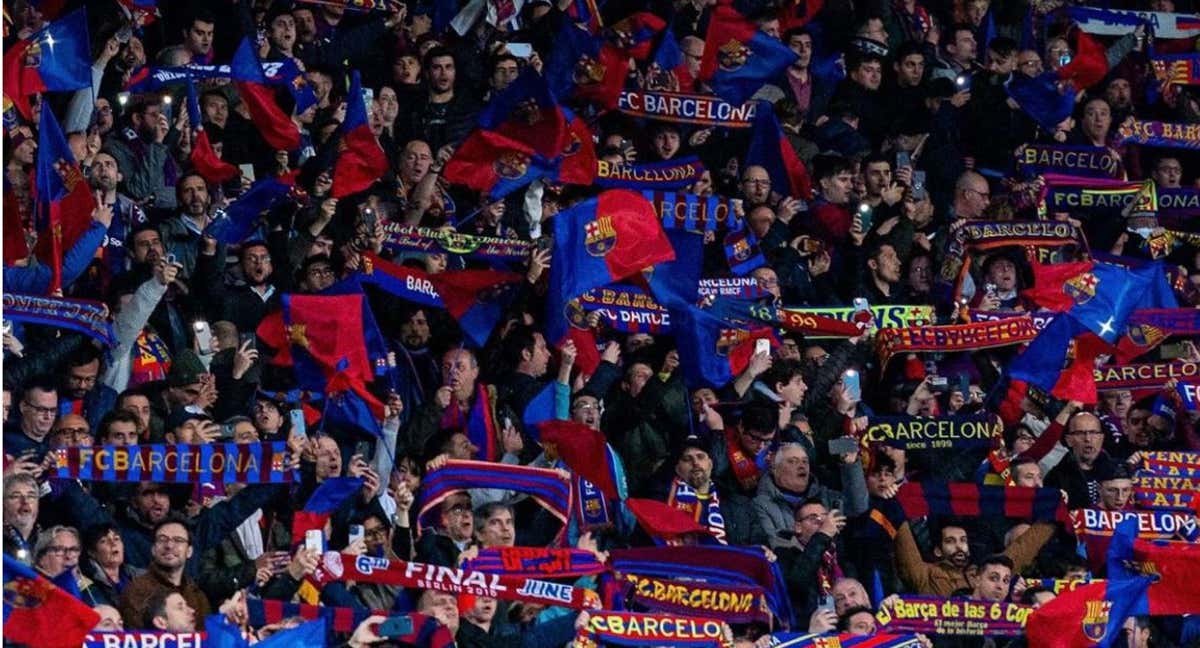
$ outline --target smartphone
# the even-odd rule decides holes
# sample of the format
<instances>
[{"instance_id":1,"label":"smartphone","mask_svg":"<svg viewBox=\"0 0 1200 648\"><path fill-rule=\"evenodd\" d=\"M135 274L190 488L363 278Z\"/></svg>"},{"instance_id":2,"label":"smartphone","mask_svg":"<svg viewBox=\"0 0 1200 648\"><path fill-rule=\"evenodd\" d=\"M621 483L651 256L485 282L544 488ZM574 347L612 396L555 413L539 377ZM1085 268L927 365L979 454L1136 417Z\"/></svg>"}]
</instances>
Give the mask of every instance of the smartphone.
<instances>
[{"instance_id":1,"label":"smartphone","mask_svg":"<svg viewBox=\"0 0 1200 648\"><path fill-rule=\"evenodd\" d=\"M350 544L365 537L364 529L362 525L352 524L349 527L348 537Z\"/></svg>"},{"instance_id":2,"label":"smartphone","mask_svg":"<svg viewBox=\"0 0 1200 648\"><path fill-rule=\"evenodd\" d=\"M248 349L256 349L256 333L252 332L239 334L239 347L248 343Z\"/></svg>"},{"instance_id":3,"label":"smartphone","mask_svg":"<svg viewBox=\"0 0 1200 648\"><path fill-rule=\"evenodd\" d=\"M810 237L803 240L802 251L807 254L812 255L819 254L823 248L823 242L819 239Z\"/></svg>"},{"instance_id":4,"label":"smartphone","mask_svg":"<svg viewBox=\"0 0 1200 648\"><path fill-rule=\"evenodd\" d=\"M538 250L548 250L553 247L554 241L552 237L546 236L542 236L536 240L536 246Z\"/></svg>"},{"instance_id":5,"label":"smartphone","mask_svg":"<svg viewBox=\"0 0 1200 648\"><path fill-rule=\"evenodd\" d=\"M175 254L168 252L165 256L165 260L168 264L182 267L182 264L179 263Z\"/></svg>"},{"instance_id":6,"label":"smartphone","mask_svg":"<svg viewBox=\"0 0 1200 648\"><path fill-rule=\"evenodd\" d=\"M240 170L243 178L247 178L252 183L256 180L254 168L254 164L241 164L237 166Z\"/></svg>"},{"instance_id":7,"label":"smartphone","mask_svg":"<svg viewBox=\"0 0 1200 648\"><path fill-rule=\"evenodd\" d=\"M518 42L508 42L505 47L509 54L515 57L523 59L527 59L531 57L533 53L533 48L530 43Z\"/></svg>"},{"instance_id":8,"label":"smartphone","mask_svg":"<svg viewBox=\"0 0 1200 648\"><path fill-rule=\"evenodd\" d=\"M204 320L196 320L193 325L197 346L201 355L212 355L212 344L213 338L210 326L208 322Z\"/></svg>"},{"instance_id":9,"label":"smartphone","mask_svg":"<svg viewBox=\"0 0 1200 648\"><path fill-rule=\"evenodd\" d=\"M173 123L172 104L173 100L170 94L164 94L161 98L161 109L166 118L169 125Z\"/></svg>"},{"instance_id":10,"label":"smartphone","mask_svg":"<svg viewBox=\"0 0 1200 648\"><path fill-rule=\"evenodd\" d=\"M990 297L994 297L996 295L997 287L994 283L987 283L985 286L985 294Z\"/></svg>"},{"instance_id":11,"label":"smartphone","mask_svg":"<svg viewBox=\"0 0 1200 648\"><path fill-rule=\"evenodd\" d=\"M935 361L926 361L924 364L925 375L934 376L938 375L938 369Z\"/></svg>"},{"instance_id":12,"label":"smartphone","mask_svg":"<svg viewBox=\"0 0 1200 648\"><path fill-rule=\"evenodd\" d=\"M844 455L856 452L859 448L859 441L853 437L840 437L832 439L828 442L828 447L830 455Z\"/></svg>"},{"instance_id":13,"label":"smartphone","mask_svg":"<svg viewBox=\"0 0 1200 648\"><path fill-rule=\"evenodd\" d=\"M906 151L901 151L896 154L896 168L898 169L902 167L911 166L911 155Z\"/></svg>"},{"instance_id":14,"label":"smartphone","mask_svg":"<svg viewBox=\"0 0 1200 648\"><path fill-rule=\"evenodd\" d=\"M300 408L289 410L289 417L291 425L291 435L294 437L307 437L306 423L303 410Z\"/></svg>"},{"instance_id":15,"label":"smartphone","mask_svg":"<svg viewBox=\"0 0 1200 648\"><path fill-rule=\"evenodd\" d=\"M912 191L912 196L916 201L924 200L926 195L925 187L926 179L926 172L922 170L916 170L913 172Z\"/></svg>"},{"instance_id":16,"label":"smartphone","mask_svg":"<svg viewBox=\"0 0 1200 648\"><path fill-rule=\"evenodd\" d=\"M859 403L862 399L862 393L859 373L853 369L848 369L842 375L842 382L847 394L851 401Z\"/></svg>"},{"instance_id":17,"label":"smartphone","mask_svg":"<svg viewBox=\"0 0 1200 648\"><path fill-rule=\"evenodd\" d=\"M832 596L826 595L820 598L817 609L836 613L834 600Z\"/></svg>"},{"instance_id":18,"label":"smartphone","mask_svg":"<svg viewBox=\"0 0 1200 648\"><path fill-rule=\"evenodd\" d=\"M503 429L508 429L513 427L513 425L512 421L510 417L506 416L503 421L504 427Z\"/></svg>"},{"instance_id":19,"label":"smartphone","mask_svg":"<svg viewBox=\"0 0 1200 648\"><path fill-rule=\"evenodd\" d=\"M948 392L948 379L944 376L933 376L930 380L930 387L933 392L939 394Z\"/></svg>"},{"instance_id":20,"label":"smartphone","mask_svg":"<svg viewBox=\"0 0 1200 648\"><path fill-rule=\"evenodd\" d=\"M971 79L970 75L964 75L958 75L955 80L955 83L957 91L961 92L969 89L970 85Z\"/></svg>"},{"instance_id":21,"label":"smartphone","mask_svg":"<svg viewBox=\"0 0 1200 648\"><path fill-rule=\"evenodd\" d=\"M1065 66L1069 65L1072 60L1071 54L1062 54L1059 59L1060 66Z\"/></svg>"},{"instance_id":22,"label":"smartphone","mask_svg":"<svg viewBox=\"0 0 1200 648\"><path fill-rule=\"evenodd\" d=\"M970 381L968 376L964 374L960 374L958 377L958 390L962 393L964 397L969 397L970 387Z\"/></svg>"},{"instance_id":23,"label":"smartphone","mask_svg":"<svg viewBox=\"0 0 1200 648\"><path fill-rule=\"evenodd\" d=\"M755 345L755 354L765 353L769 354L771 349L770 342L768 339L761 338L756 340Z\"/></svg>"},{"instance_id":24,"label":"smartphone","mask_svg":"<svg viewBox=\"0 0 1200 648\"><path fill-rule=\"evenodd\" d=\"M3 334L8 335L12 333L13 329L13 325L11 321L4 320L2 324L2 330Z\"/></svg>"},{"instance_id":25,"label":"smartphone","mask_svg":"<svg viewBox=\"0 0 1200 648\"><path fill-rule=\"evenodd\" d=\"M312 529L305 532L305 549L311 551L316 551L320 553L324 553L324 540L323 531L318 529Z\"/></svg>"},{"instance_id":26,"label":"smartphone","mask_svg":"<svg viewBox=\"0 0 1200 648\"><path fill-rule=\"evenodd\" d=\"M377 223L377 218L376 211L370 207L364 207L360 213L361 222L365 224L370 231L373 231Z\"/></svg>"},{"instance_id":27,"label":"smartphone","mask_svg":"<svg viewBox=\"0 0 1200 648\"><path fill-rule=\"evenodd\" d=\"M369 88L362 88L362 97L365 107L369 111L374 99L374 93L373 89Z\"/></svg>"},{"instance_id":28,"label":"smartphone","mask_svg":"<svg viewBox=\"0 0 1200 648\"><path fill-rule=\"evenodd\" d=\"M870 308L868 300L866 298L858 297L853 299L852 304L854 312L869 312Z\"/></svg>"},{"instance_id":29,"label":"smartphone","mask_svg":"<svg viewBox=\"0 0 1200 648\"><path fill-rule=\"evenodd\" d=\"M360 456L365 461L369 463L373 455L371 448L371 443L368 441L360 441L355 444L354 454Z\"/></svg>"},{"instance_id":30,"label":"smartphone","mask_svg":"<svg viewBox=\"0 0 1200 648\"><path fill-rule=\"evenodd\" d=\"M858 209L862 230L865 233L869 232L872 226L872 221L873 211L870 205L863 202Z\"/></svg>"},{"instance_id":31,"label":"smartphone","mask_svg":"<svg viewBox=\"0 0 1200 648\"><path fill-rule=\"evenodd\" d=\"M376 633L381 637L386 639L407 636L413 634L414 630L413 620L408 616L395 616L385 619L378 627Z\"/></svg>"}]
</instances>

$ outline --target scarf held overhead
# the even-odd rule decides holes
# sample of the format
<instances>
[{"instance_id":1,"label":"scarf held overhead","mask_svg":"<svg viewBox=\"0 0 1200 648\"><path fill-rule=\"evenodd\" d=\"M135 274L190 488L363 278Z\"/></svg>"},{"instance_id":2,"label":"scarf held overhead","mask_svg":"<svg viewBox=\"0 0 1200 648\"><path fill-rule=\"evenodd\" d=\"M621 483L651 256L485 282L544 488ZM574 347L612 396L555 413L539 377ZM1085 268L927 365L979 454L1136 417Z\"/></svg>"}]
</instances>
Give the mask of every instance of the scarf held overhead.
<instances>
[{"instance_id":1,"label":"scarf held overhead","mask_svg":"<svg viewBox=\"0 0 1200 648\"><path fill-rule=\"evenodd\" d=\"M892 605L882 607L876 615L876 619L883 630L894 632L912 632L941 635L972 636L1023 636L1026 619L1033 610L1032 606L1003 602L992 602L977 600L920 596L901 596Z\"/></svg>"},{"instance_id":2,"label":"scarf held overhead","mask_svg":"<svg viewBox=\"0 0 1200 648\"><path fill-rule=\"evenodd\" d=\"M3 297L3 314L5 319L33 324L37 324L69 329L89 336L107 347L115 346L115 339L112 327L107 318L107 309L98 302L80 300L5 293Z\"/></svg>"},{"instance_id":3,"label":"scarf held overhead","mask_svg":"<svg viewBox=\"0 0 1200 648\"><path fill-rule=\"evenodd\" d=\"M635 603L655 612L685 615L700 615L714 618L729 623L769 622L771 615L765 600L765 593L761 587L711 584L628 574L624 574L624 578L630 599Z\"/></svg>"},{"instance_id":4,"label":"scarf held overhead","mask_svg":"<svg viewBox=\"0 0 1200 648\"><path fill-rule=\"evenodd\" d=\"M54 453L56 478L111 482L199 483L256 483L269 484L290 483L295 479L294 471L286 469L286 442L238 444L226 442L205 444L163 444L58 448Z\"/></svg>"},{"instance_id":5,"label":"scarf held overhead","mask_svg":"<svg viewBox=\"0 0 1200 648\"><path fill-rule=\"evenodd\" d=\"M890 416L870 417L862 441L866 444L881 444L908 450L959 449L993 447L999 444L1003 430L1003 423L994 415L982 416L919 417L907 416Z\"/></svg>"},{"instance_id":6,"label":"scarf held overhead","mask_svg":"<svg viewBox=\"0 0 1200 648\"><path fill-rule=\"evenodd\" d=\"M885 365L890 358L900 353L940 351L945 352L970 351L1020 344L1032 340L1038 332L1031 318L1024 316L1005 320L925 327L912 329L885 328L878 331L877 342L881 362Z\"/></svg>"},{"instance_id":7,"label":"scarf held overhead","mask_svg":"<svg viewBox=\"0 0 1200 648\"><path fill-rule=\"evenodd\" d=\"M740 106L735 106L713 96L668 92L656 92L633 90L624 90L621 95L616 108L621 112L636 117L654 119L660 121L729 128L750 128L755 114L756 102L748 102Z\"/></svg>"}]
</instances>

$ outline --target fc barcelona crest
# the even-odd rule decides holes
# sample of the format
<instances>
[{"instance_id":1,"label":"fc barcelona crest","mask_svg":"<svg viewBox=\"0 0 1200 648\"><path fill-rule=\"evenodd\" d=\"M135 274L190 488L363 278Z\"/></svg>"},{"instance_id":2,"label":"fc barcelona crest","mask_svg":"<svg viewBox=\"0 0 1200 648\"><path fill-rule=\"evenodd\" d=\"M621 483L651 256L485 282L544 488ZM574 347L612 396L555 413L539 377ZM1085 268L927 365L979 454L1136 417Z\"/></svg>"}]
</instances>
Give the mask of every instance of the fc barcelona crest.
<instances>
[{"instance_id":1,"label":"fc barcelona crest","mask_svg":"<svg viewBox=\"0 0 1200 648\"><path fill-rule=\"evenodd\" d=\"M1111 601L1087 601L1087 608L1081 624L1081 628L1084 635L1088 640L1097 643L1101 642L1106 637L1110 610L1112 605Z\"/></svg>"},{"instance_id":2,"label":"fc barcelona crest","mask_svg":"<svg viewBox=\"0 0 1200 648\"><path fill-rule=\"evenodd\" d=\"M585 225L585 250L593 256L602 257L612 250L617 240L617 235L611 217L603 216Z\"/></svg>"},{"instance_id":3,"label":"fc barcelona crest","mask_svg":"<svg viewBox=\"0 0 1200 648\"><path fill-rule=\"evenodd\" d=\"M1081 305L1086 303L1095 297L1097 288L1099 281L1095 274L1088 272L1072 278L1065 283L1063 290L1067 295L1071 297L1076 305Z\"/></svg>"},{"instance_id":4,"label":"fc barcelona crest","mask_svg":"<svg viewBox=\"0 0 1200 648\"><path fill-rule=\"evenodd\" d=\"M510 180L514 180L524 176L528 169L530 161L529 156L515 151L508 151L503 154L494 162L493 167L496 173L501 177Z\"/></svg>"},{"instance_id":5,"label":"fc barcelona crest","mask_svg":"<svg viewBox=\"0 0 1200 648\"><path fill-rule=\"evenodd\" d=\"M52 587L48 582L32 579L20 579L5 584L3 599L6 605L19 608L35 608L41 606L47 599Z\"/></svg>"},{"instance_id":6,"label":"fc barcelona crest","mask_svg":"<svg viewBox=\"0 0 1200 648\"><path fill-rule=\"evenodd\" d=\"M742 43L735 39L730 39L726 44L720 47L717 53L717 59L720 68L725 71L733 71L738 69L745 65L749 57L749 49Z\"/></svg>"},{"instance_id":7,"label":"fc barcelona crest","mask_svg":"<svg viewBox=\"0 0 1200 648\"><path fill-rule=\"evenodd\" d=\"M606 71L606 67L602 64L589 56L583 55L574 67L573 74L573 80L576 85L591 85L600 83L604 78Z\"/></svg>"},{"instance_id":8,"label":"fc barcelona crest","mask_svg":"<svg viewBox=\"0 0 1200 648\"><path fill-rule=\"evenodd\" d=\"M741 329L722 329L716 341L716 354L719 356L727 356L730 350L742 342L749 338L749 332Z\"/></svg>"},{"instance_id":9,"label":"fc barcelona crest","mask_svg":"<svg viewBox=\"0 0 1200 648\"><path fill-rule=\"evenodd\" d=\"M517 120L528 126L533 126L544 120L543 111L534 98L528 98L519 102L514 109L514 115Z\"/></svg>"}]
</instances>

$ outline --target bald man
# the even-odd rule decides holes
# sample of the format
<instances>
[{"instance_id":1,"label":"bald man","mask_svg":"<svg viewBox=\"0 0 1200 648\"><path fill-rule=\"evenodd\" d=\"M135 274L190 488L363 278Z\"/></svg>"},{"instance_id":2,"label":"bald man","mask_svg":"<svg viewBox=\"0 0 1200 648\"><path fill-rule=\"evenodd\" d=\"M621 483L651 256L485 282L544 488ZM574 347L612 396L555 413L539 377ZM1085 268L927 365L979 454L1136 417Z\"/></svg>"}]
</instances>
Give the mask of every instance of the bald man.
<instances>
[{"instance_id":1,"label":"bald man","mask_svg":"<svg viewBox=\"0 0 1200 648\"><path fill-rule=\"evenodd\" d=\"M953 206L953 214L958 218L969 220L980 219L990 202L990 190L986 179L981 175L973 171L965 171L956 182Z\"/></svg>"}]
</instances>

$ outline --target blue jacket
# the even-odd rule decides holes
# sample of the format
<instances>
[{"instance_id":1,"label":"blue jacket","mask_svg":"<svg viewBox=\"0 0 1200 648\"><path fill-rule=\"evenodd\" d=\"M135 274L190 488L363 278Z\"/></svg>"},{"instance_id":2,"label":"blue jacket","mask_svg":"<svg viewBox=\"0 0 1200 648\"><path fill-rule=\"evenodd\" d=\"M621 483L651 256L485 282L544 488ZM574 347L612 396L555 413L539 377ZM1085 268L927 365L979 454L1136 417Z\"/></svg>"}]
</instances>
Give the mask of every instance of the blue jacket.
<instances>
[{"instance_id":1,"label":"blue jacket","mask_svg":"<svg viewBox=\"0 0 1200 648\"><path fill-rule=\"evenodd\" d=\"M95 220L63 257L61 282L64 288L70 286L82 275L89 265L97 249L105 239L107 227ZM27 267L7 266L3 267L3 279L6 293L35 294L44 294L48 291L52 277L50 266L42 264L35 264Z\"/></svg>"}]
</instances>

